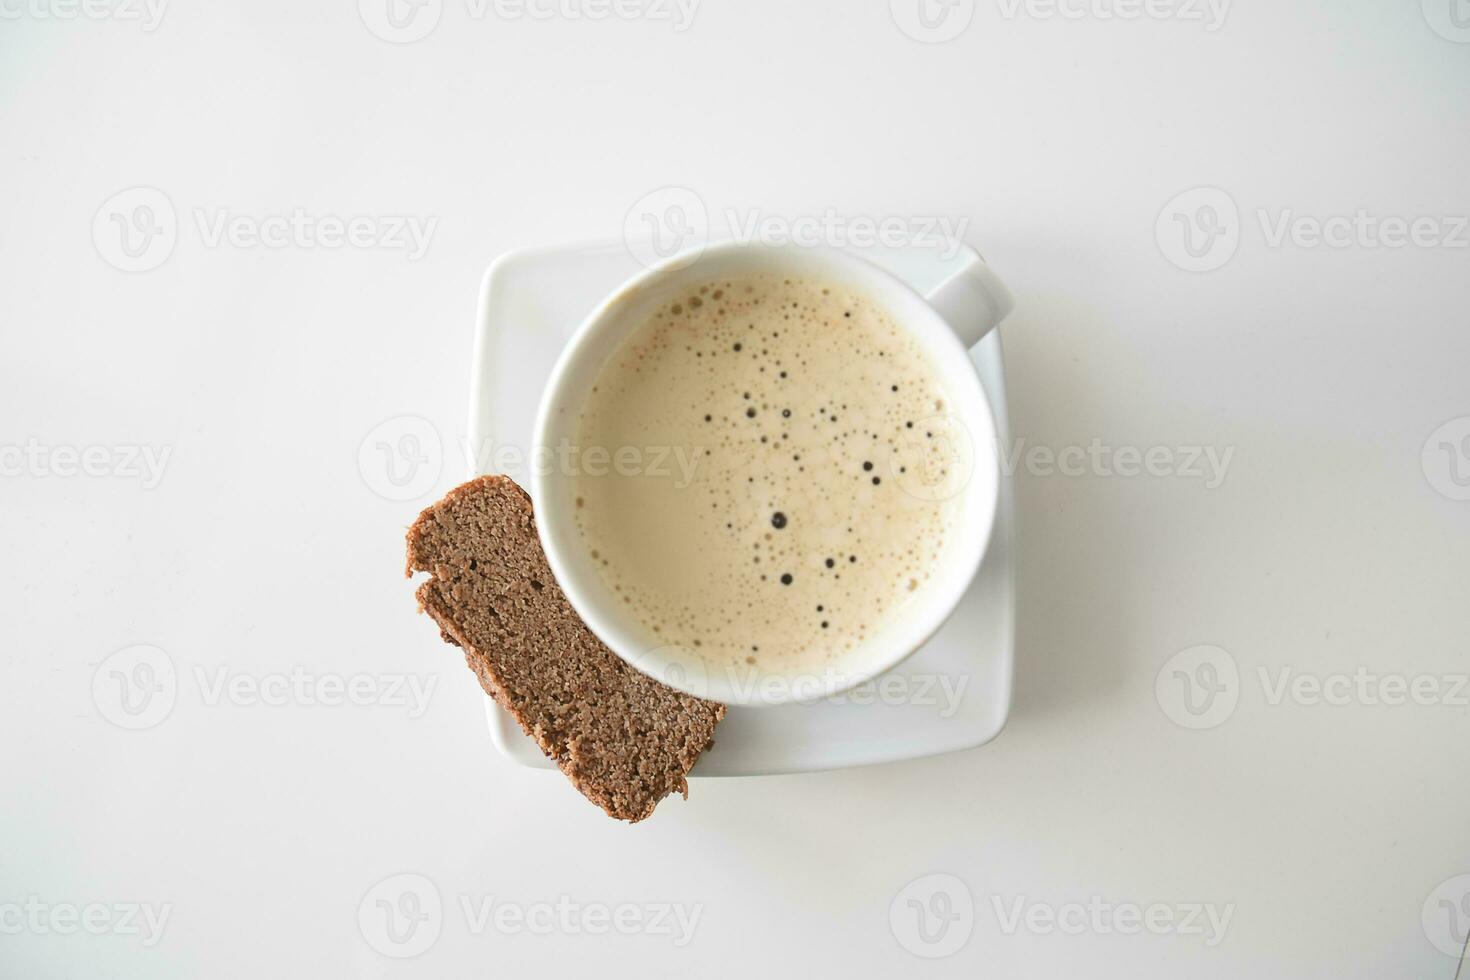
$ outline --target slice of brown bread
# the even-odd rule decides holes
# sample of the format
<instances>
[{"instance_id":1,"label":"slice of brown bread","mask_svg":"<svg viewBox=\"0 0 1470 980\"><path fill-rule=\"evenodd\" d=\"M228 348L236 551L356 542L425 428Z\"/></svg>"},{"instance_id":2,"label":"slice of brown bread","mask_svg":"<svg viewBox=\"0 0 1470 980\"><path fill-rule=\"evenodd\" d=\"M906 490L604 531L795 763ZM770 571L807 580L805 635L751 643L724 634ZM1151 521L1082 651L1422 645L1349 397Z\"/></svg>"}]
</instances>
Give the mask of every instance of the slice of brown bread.
<instances>
[{"instance_id":1,"label":"slice of brown bread","mask_svg":"<svg viewBox=\"0 0 1470 980\"><path fill-rule=\"evenodd\" d=\"M433 575L416 590L420 608L436 621L444 639L461 647L485 691L517 720L581 793L616 818L636 822L650 816L658 802L673 791L688 796L687 774L711 742L726 706L677 692L626 665L584 625L554 580L537 536L530 497L507 476L482 476L455 489L420 515L408 532L408 576L419 570Z\"/></svg>"}]
</instances>

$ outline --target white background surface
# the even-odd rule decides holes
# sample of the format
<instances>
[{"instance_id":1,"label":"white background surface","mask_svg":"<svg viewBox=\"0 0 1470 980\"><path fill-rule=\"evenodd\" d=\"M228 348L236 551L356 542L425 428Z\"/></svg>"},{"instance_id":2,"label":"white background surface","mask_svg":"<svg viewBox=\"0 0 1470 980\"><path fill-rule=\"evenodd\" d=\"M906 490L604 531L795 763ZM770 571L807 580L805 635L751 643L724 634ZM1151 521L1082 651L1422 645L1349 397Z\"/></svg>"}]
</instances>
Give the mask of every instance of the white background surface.
<instances>
[{"instance_id":1,"label":"white background surface","mask_svg":"<svg viewBox=\"0 0 1470 980\"><path fill-rule=\"evenodd\" d=\"M678 975L1451 977L1456 961L1430 945L1437 886L1470 870L1467 707L1272 702L1257 670L1442 677L1467 671L1470 503L1454 500L1450 450L1421 466L1421 450L1440 424L1470 415L1470 249L1270 246L1257 215L1445 217L1470 213L1470 46L1436 34L1418 3L1238 3L1218 30L1178 18L1072 19L980 0L968 29L947 44L922 44L899 30L886 3L703 2L683 33L668 22L508 18L446 0L436 29L417 44L380 41L350 3L170 5L154 31L118 18L59 20L57 0L35 0L0 21L1 445L170 449L164 479L65 476L10 451L0 490L3 796L0 812L0 976L31 977ZM552 774L522 770L493 752L474 680L414 607L402 567L402 530L421 506L458 480L474 296L487 261L519 244L618 235L634 202L669 184L694 189L713 215L959 216L1021 304L1005 331L1015 433L1030 446L1234 447L1227 478L1017 475L1021 529L1018 681L1010 728L980 751L875 769L783 778L704 781L635 828L611 822ZM198 221L292 213L438 218L428 252L416 262L391 248L209 246ZM655 934L475 931L459 903L700 906L692 942ZM1098 902L1233 907L1224 939L1001 925L1017 901L1044 914ZM427 418L448 443L438 482L414 502L384 500L359 471L358 446L385 418ZM1182 272L1155 239L1155 219L1176 194L1202 185L1223 189L1238 207L1239 251L1214 272ZM219 678L258 682L300 668L306 677L434 679L427 710L209 697ZM1155 677L1175 653L1218 644L1239 666L1238 707L1216 728L1184 730L1155 696ZM126 274L95 215L115 192L141 184L163 190L177 213L177 245L156 269ZM171 714L132 732L92 677L108 655L138 643L165 650L178 680ZM381 956L374 885L399 872L425 876L444 902L436 940L415 960ZM957 953L927 961L904 886L929 873L952 875ZM161 937L99 918L96 936L67 919L95 902L169 909Z\"/></svg>"}]
</instances>

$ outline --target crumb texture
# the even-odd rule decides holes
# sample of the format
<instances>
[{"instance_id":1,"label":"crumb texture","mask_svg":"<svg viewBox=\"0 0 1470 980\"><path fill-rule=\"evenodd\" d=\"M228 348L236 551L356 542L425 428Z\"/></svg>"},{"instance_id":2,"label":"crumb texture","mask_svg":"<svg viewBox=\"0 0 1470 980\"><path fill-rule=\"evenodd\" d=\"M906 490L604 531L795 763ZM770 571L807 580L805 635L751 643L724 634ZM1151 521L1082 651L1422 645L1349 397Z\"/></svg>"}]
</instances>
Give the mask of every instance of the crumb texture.
<instances>
[{"instance_id":1,"label":"crumb texture","mask_svg":"<svg viewBox=\"0 0 1470 980\"><path fill-rule=\"evenodd\" d=\"M581 793L615 818L636 822L650 815L659 801L674 791L687 796L687 774L711 743L725 706L677 692L631 668L607 648L580 620L553 578L538 539L529 495L506 476L485 476L458 487L420 515L408 532L408 572L431 573L416 592L420 607L436 621L444 639L460 647L485 691L509 712Z\"/></svg>"}]
</instances>

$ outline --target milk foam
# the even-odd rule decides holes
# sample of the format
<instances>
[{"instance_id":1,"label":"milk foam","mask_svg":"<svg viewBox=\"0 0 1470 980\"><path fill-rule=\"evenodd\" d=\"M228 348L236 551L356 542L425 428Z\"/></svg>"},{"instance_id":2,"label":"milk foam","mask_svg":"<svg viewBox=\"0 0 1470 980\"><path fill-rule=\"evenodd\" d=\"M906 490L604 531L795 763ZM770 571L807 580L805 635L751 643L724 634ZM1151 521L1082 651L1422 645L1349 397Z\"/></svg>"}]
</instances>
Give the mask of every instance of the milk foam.
<instances>
[{"instance_id":1,"label":"milk foam","mask_svg":"<svg viewBox=\"0 0 1470 980\"><path fill-rule=\"evenodd\" d=\"M578 473L577 523L606 583L662 644L688 647L714 667L747 666L784 673L827 668L885 624L930 577L954 521L953 502L909 491L916 470L931 484L952 464L934 421L944 413L945 395L924 353L885 311L861 293L823 282L774 276L715 280L689 289L657 310L625 340L601 371L579 415L579 448L602 447L611 458L630 446L645 463L661 452L684 451L695 464L688 481L653 466Z\"/></svg>"}]
</instances>

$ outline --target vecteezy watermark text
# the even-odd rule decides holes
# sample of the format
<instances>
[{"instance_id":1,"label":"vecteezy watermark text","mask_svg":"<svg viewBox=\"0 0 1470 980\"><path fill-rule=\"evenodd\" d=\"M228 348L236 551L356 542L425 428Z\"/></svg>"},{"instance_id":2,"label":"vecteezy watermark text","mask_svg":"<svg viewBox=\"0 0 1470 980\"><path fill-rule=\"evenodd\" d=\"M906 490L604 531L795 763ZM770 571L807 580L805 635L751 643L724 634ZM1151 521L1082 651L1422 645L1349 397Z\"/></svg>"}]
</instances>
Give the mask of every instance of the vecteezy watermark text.
<instances>
[{"instance_id":1,"label":"vecteezy watermark text","mask_svg":"<svg viewBox=\"0 0 1470 980\"><path fill-rule=\"evenodd\" d=\"M1235 905L1197 902L1163 903L1112 902L1094 894L1085 902L1041 903L1023 895L1004 899L998 895L991 898L991 904L1002 933L1010 936L1022 931L1037 935L1060 933L1066 935L1172 935L1201 938L1206 948L1214 948L1223 941L1235 911Z\"/></svg>"},{"instance_id":2,"label":"vecteezy watermark text","mask_svg":"<svg viewBox=\"0 0 1470 980\"><path fill-rule=\"evenodd\" d=\"M207 249L229 248L243 250L373 250L404 253L408 261L418 261L428 252L439 218L409 214L354 214L314 213L298 206L287 211L257 213L237 211L231 208L197 206L189 211L200 244ZM95 212L92 224L93 243L101 259L124 272L147 272L164 264L174 252L180 236L180 220L171 198L157 187L137 186L113 194Z\"/></svg>"},{"instance_id":3,"label":"vecteezy watermark text","mask_svg":"<svg viewBox=\"0 0 1470 980\"><path fill-rule=\"evenodd\" d=\"M613 476L668 480L675 489L684 490L693 484L705 447L649 445L578 445L566 439L555 445L540 444L529 447L486 439L476 442L465 436L459 447L471 473L504 473L516 476L557 474L598 478ZM387 500L401 502L426 496L436 486L444 464L444 444L436 425L420 416L404 415L382 421L365 436L358 448L359 473L370 490Z\"/></svg>"},{"instance_id":4,"label":"vecteezy watermark text","mask_svg":"<svg viewBox=\"0 0 1470 980\"><path fill-rule=\"evenodd\" d=\"M359 215L345 218L337 215L313 215L300 208L277 214L237 214L226 208L194 208L193 217L203 244L210 249L224 244L240 249L372 249L405 252L408 261L416 261L425 255L438 222L438 217L410 215Z\"/></svg>"},{"instance_id":5,"label":"vecteezy watermark text","mask_svg":"<svg viewBox=\"0 0 1470 980\"><path fill-rule=\"evenodd\" d=\"M475 472L519 472L527 469L541 475L556 473L566 476L581 475L597 478L613 475L624 477L642 477L671 480L675 489L686 489L693 483L699 463L705 452L704 447L666 446L623 446L577 445L565 440L556 445L536 445L528 452L521 447L487 440L477 446L466 440L464 447L466 460Z\"/></svg>"},{"instance_id":6,"label":"vecteezy watermark text","mask_svg":"<svg viewBox=\"0 0 1470 980\"><path fill-rule=\"evenodd\" d=\"M633 903L579 902L563 894L554 901L522 902L488 896L464 896L458 899L468 931L476 936L491 931L504 935L530 934L535 935L605 935L609 933L666 937L676 949L691 943L704 909L703 903L690 904L661 902Z\"/></svg>"},{"instance_id":7,"label":"vecteezy watermark text","mask_svg":"<svg viewBox=\"0 0 1470 980\"><path fill-rule=\"evenodd\" d=\"M563 893L555 899L526 901L487 894L460 894L450 907L458 911L463 929L472 936L497 935L569 936L642 935L666 940L677 948L686 947L693 939L704 912L703 903L581 901ZM434 945L446 925L446 904L436 884L423 874L404 873L389 876L371 887L358 904L358 927L366 943L379 954L396 959L418 956Z\"/></svg>"},{"instance_id":8,"label":"vecteezy watermark text","mask_svg":"<svg viewBox=\"0 0 1470 980\"><path fill-rule=\"evenodd\" d=\"M284 671L244 673L227 666L206 667L195 665L190 676L199 702L206 707L348 707L400 709L412 720L423 716L437 687L438 675L360 672L351 674L313 671L299 665ZM159 647L143 644L120 649L107 657L94 671L91 688L92 700L100 714L116 726L135 731L156 727L170 716L180 696L181 678L171 656Z\"/></svg>"},{"instance_id":9,"label":"vecteezy watermark text","mask_svg":"<svg viewBox=\"0 0 1470 980\"><path fill-rule=\"evenodd\" d=\"M48 902L33 894L20 901L0 902L0 935L14 936L22 934L67 936L83 932L92 935L137 936L143 948L151 948L160 941L174 906L170 903L158 904L132 902Z\"/></svg>"},{"instance_id":10,"label":"vecteezy watermark text","mask_svg":"<svg viewBox=\"0 0 1470 980\"><path fill-rule=\"evenodd\" d=\"M1221 30L1228 16L1233 0L995 0L995 6L1003 20L1066 21L1166 21L1201 26L1208 34ZM977 0L889 0L890 12L895 23L904 34L922 43L937 44L955 39L968 29L976 12Z\"/></svg>"},{"instance_id":11,"label":"vecteezy watermark text","mask_svg":"<svg viewBox=\"0 0 1470 980\"><path fill-rule=\"evenodd\" d=\"M210 670L195 665L192 673L203 704L211 707L223 704L245 707L256 705L278 707L291 705L309 707L331 707L346 706L402 708L409 719L417 719L424 714L438 682L438 675L421 675L397 673L358 674L315 673L299 665L288 671L259 674L241 673L223 665Z\"/></svg>"},{"instance_id":12,"label":"vecteezy watermark text","mask_svg":"<svg viewBox=\"0 0 1470 980\"><path fill-rule=\"evenodd\" d=\"M1212 33L1223 27L1229 13L1232 0L996 0L1004 20L1015 20L1021 17L1034 20L1066 20L1129 21L1146 20L1201 24L1205 32Z\"/></svg>"},{"instance_id":13,"label":"vecteezy watermark text","mask_svg":"<svg viewBox=\"0 0 1470 980\"><path fill-rule=\"evenodd\" d=\"M1301 672L1287 666L1272 668L1262 665L1257 667L1256 674L1267 705L1276 706L1288 703L1309 707L1319 705L1339 707L1354 705L1373 706L1470 707L1470 674L1407 674L1399 672L1381 673L1360 665L1350 672Z\"/></svg>"},{"instance_id":14,"label":"vecteezy watermark text","mask_svg":"<svg viewBox=\"0 0 1470 980\"><path fill-rule=\"evenodd\" d=\"M1075 445L1060 447L1030 445L1022 438L1002 448L1001 461L1002 472L1009 476L1021 471L1036 477L1064 477L1135 478L1143 476L1202 480L1206 489L1218 489L1225 480L1237 448L1197 445L1115 446L1104 444L1100 438L1093 438L1087 446Z\"/></svg>"},{"instance_id":15,"label":"vecteezy watermark text","mask_svg":"<svg viewBox=\"0 0 1470 980\"><path fill-rule=\"evenodd\" d=\"M1349 212L1321 214L1302 213L1292 207L1258 208L1254 211L1262 245L1267 248L1390 250L1409 248L1425 250L1458 250L1470 248L1470 216L1459 214L1384 214L1362 206ZM1219 270L1233 258L1242 243L1245 226L1235 199L1218 187L1196 187L1176 195L1162 209L1155 222L1156 242L1165 258L1179 268L1195 273Z\"/></svg>"},{"instance_id":16,"label":"vecteezy watermark text","mask_svg":"<svg viewBox=\"0 0 1470 980\"><path fill-rule=\"evenodd\" d=\"M772 702L789 700L805 703L818 700L831 704L902 706L909 705L933 710L939 718L947 719L959 712L972 677L968 674L890 672L836 694L824 695L826 691L843 686L856 678L830 667L821 672L786 675L764 673L754 668L744 669L732 666L725 669L726 682L746 700Z\"/></svg>"},{"instance_id":17,"label":"vecteezy watermark text","mask_svg":"<svg viewBox=\"0 0 1470 980\"><path fill-rule=\"evenodd\" d=\"M1242 673L1235 657L1220 646L1202 645L1183 650L1170 657L1155 676L1155 696L1165 716L1181 727L1197 730L1213 729L1225 723L1235 713L1248 679L1255 679L1264 705L1270 709L1290 705L1306 708L1385 707L1470 708L1470 674L1420 672L1378 671L1361 664L1347 670L1319 672L1301 670L1289 665L1257 665L1253 672Z\"/></svg>"},{"instance_id":18,"label":"vecteezy watermark text","mask_svg":"<svg viewBox=\"0 0 1470 980\"><path fill-rule=\"evenodd\" d=\"M605 21L609 20L663 22L671 24L675 33L682 33L691 27L702 0L465 0L468 13L473 19L480 20L491 14L497 19L507 21Z\"/></svg>"},{"instance_id":19,"label":"vecteezy watermark text","mask_svg":"<svg viewBox=\"0 0 1470 980\"><path fill-rule=\"evenodd\" d=\"M715 697L727 689L746 701L787 702L898 706L913 706L933 711L939 718L951 718L960 710L973 677L967 673L950 673L890 671L874 678L829 665L815 671L775 672L762 669L756 663L712 665L698 650L679 642L648 649L639 659L639 669L669 685L700 696Z\"/></svg>"},{"instance_id":20,"label":"vecteezy watermark text","mask_svg":"<svg viewBox=\"0 0 1470 980\"><path fill-rule=\"evenodd\" d=\"M631 255L645 266L660 264L678 255L686 266L696 260L713 238L725 238L742 244L789 245L811 248L821 247L866 249L878 247L931 249L947 260L960 252L970 223L969 217L943 214L846 213L830 207L818 212L791 215L774 213L758 208L726 208L720 216L723 222L711 230L710 211L701 196L686 187L659 188L637 200L624 217L623 239Z\"/></svg>"},{"instance_id":21,"label":"vecteezy watermark text","mask_svg":"<svg viewBox=\"0 0 1470 980\"><path fill-rule=\"evenodd\" d=\"M1408 247L1423 249L1464 249L1470 246L1470 237L1467 233L1470 217L1459 215L1380 216L1360 207L1352 213L1323 216L1297 213L1294 209L1286 208L1273 212L1263 208L1255 211L1264 241L1270 248L1279 248L1288 243L1299 248L1328 248L1397 249Z\"/></svg>"},{"instance_id":22,"label":"vecteezy watermark text","mask_svg":"<svg viewBox=\"0 0 1470 980\"><path fill-rule=\"evenodd\" d=\"M501 22L576 22L635 21L671 24L675 33L684 33L692 24L702 0L463 0L464 15L475 23L491 18ZM433 32L440 22L445 6L444 0L358 0L359 13L365 27L375 36L390 43L405 44L421 40Z\"/></svg>"},{"instance_id":23,"label":"vecteezy watermark text","mask_svg":"<svg viewBox=\"0 0 1470 980\"><path fill-rule=\"evenodd\" d=\"M1034 935L1167 935L1199 938L1208 949L1223 943L1235 912L1234 903L1112 901L1096 894L1083 901L1049 902L1024 895L993 895L988 904L1000 933L1009 936L1024 932ZM917 956L931 959L951 956L965 945L976 926L977 906L969 887L962 879L950 874L928 874L911 881L896 894L889 908L890 929L900 946Z\"/></svg>"},{"instance_id":24,"label":"vecteezy watermark text","mask_svg":"<svg viewBox=\"0 0 1470 980\"><path fill-rule=\"evenodd\" d=\"M0 21L16 21L26 19L41 21L109 20L127 23L138 23L142 31L150 33L157 29L163 19L169 0L0 0Z\"/></svg>"},{"instance_id":25,"label":"vecteezy watermark text","mask_svg":"<svg viewBox=\"0 0 1470 980\"><path fill-rule=\"evenodd\" d=\"M768 214L756 209L741 212L735 209L725 210L724 219L733 240L742 244L795 245L800 247L869 248L880 246L891 248L911 247L935 249L941 258L952 258L963 246L963 238L970 224L969 217L941 215L844 215L829 207L820 214L789 216Z\"/></svg>"},{"instance_id":26,"label":"vecteezy watermark text","mask_svg":"<svg viewBox=\"0 0 1470 980\"><path fill-rule=\"evenodd\" d=\"M173 450L169 445L124 444L102 445L46 444L32 437L23 444L0 444L0 478L28 477L33 478L76 478L136 480L144 490L155 490L162 480Z\"/></svg>"}]
</instances>

